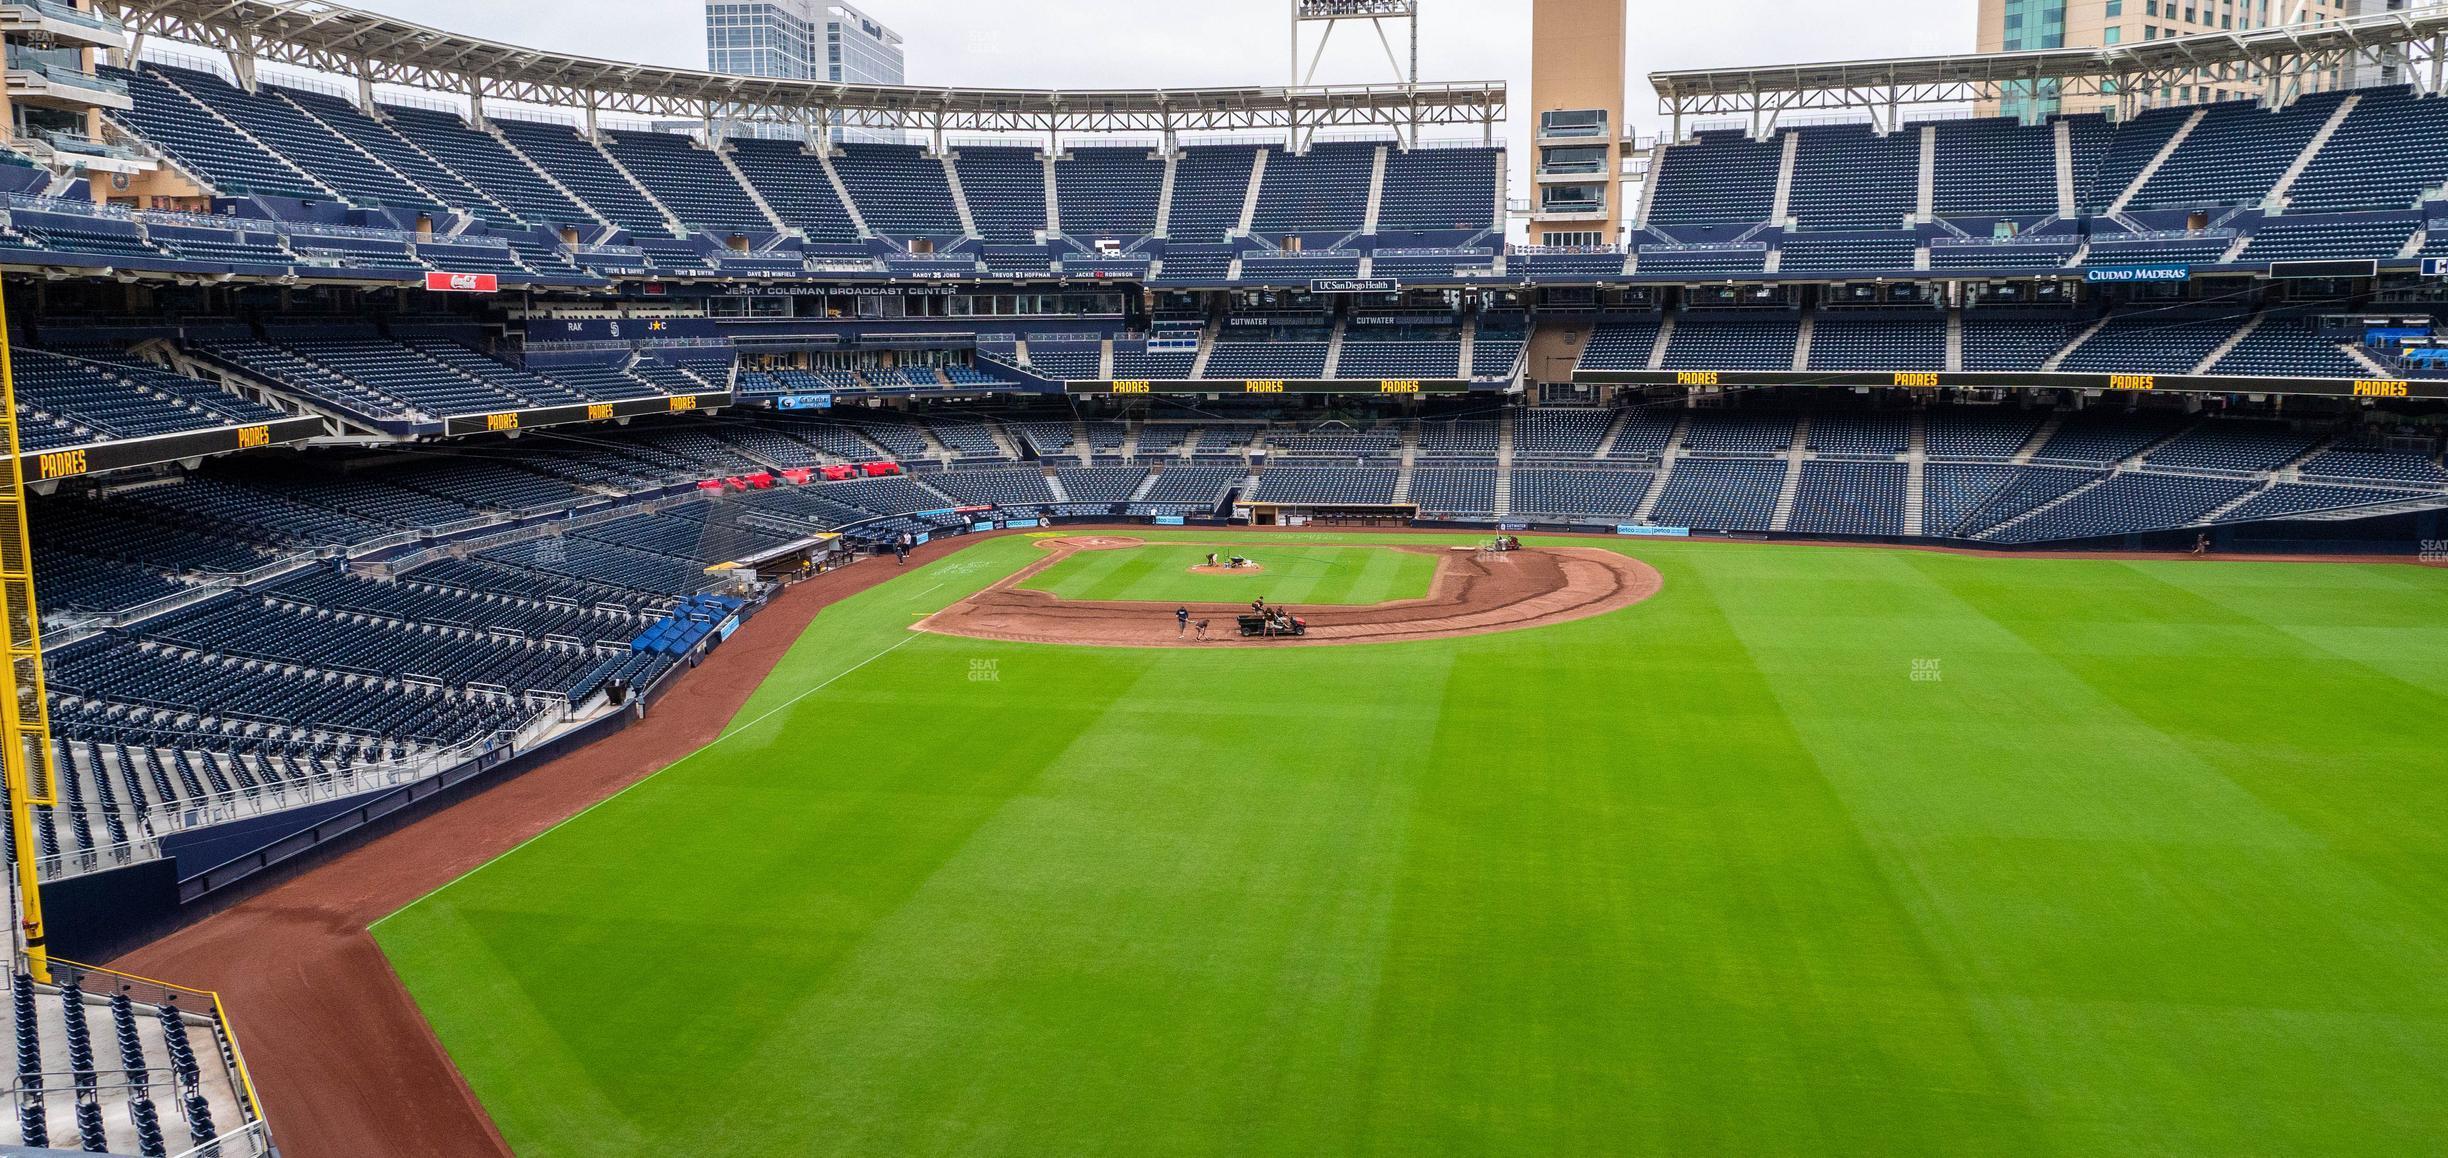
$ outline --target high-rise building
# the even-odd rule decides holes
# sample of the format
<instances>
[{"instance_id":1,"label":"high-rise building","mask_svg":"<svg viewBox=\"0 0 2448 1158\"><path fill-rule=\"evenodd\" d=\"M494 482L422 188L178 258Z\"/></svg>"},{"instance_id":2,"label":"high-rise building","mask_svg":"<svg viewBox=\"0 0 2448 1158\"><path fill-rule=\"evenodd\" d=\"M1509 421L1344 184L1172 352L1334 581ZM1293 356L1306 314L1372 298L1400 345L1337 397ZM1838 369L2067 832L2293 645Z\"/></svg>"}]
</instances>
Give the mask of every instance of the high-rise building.
<instances>
[{"instance_id":1,"label":"high-rise building","mask_svg":"<svg viewBox=\"0 0 2448 1158\"><path fill-rule=\"evenodd\" d=\"M1616 242L1624 219L1622 145L1625 128L1625 0L1534 0L1532 12L1534 145L1529 240L1536 245L1604 245Z\"/></svg>"},{"instance_id":2,"label":"high-rise building","mask_svg":"<svg viewBox=\"0 0 2448 1158\"><path fill-rule=\"evenodd\" d=\"M712 71L742 76L864 84L898 85L905 83L902 36L868 15L847 5L816 0L706 0L708 63ZM797 126L733 124L734 134L794 137L804 135Z\"/></svg>"},{"instance_id":3,"label":"high-rise building","mask_svg":"<svg viewBox=\"0 0 2448 1158\"><path fill-rule=\"evenodd\" d=\"M1978 52L1989 53L2106 46L2206 34L2321 23L2370 12L2403 9L2409 0L1979 0ZM2261 96L2261 78L2248 75L2238 64L2187 73L2138 98L2145 107ZM2034 119L2054 114L2100 111L2116 106L2120 94L2061 94L2052 82L2042 82L1982 105L1983 115L2008 115ZM2370 82L2370 78L2335 71L2304 78L2306 88L2322 90Z\"/></svg>"}]
</instances>

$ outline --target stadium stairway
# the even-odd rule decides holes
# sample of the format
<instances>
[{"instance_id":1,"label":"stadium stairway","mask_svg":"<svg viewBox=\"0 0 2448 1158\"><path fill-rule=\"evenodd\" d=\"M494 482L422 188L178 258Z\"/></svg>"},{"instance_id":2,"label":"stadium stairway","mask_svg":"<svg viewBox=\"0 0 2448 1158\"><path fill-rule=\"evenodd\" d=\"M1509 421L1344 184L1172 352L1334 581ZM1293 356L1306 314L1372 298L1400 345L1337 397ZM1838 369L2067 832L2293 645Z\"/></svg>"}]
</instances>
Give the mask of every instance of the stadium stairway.
<instances>
[{"instance_id":1,"label":"stadium stairway","mask_svg":"<svg viewBox=\"0 0 2448 1158\"><path fill-rule=\"evenodd\" d=\"M1798 420L1789 448L1783 456L1786 461L1786 472L1780 488L1769 529L1780 532L1789 529L1799 493L1804 461L1809 457L1808 452L1811 418L1806 415Z\"/></svg>"},{"instance_id":2,"label":"stadium stairway","mask_svg":"<svg viewBox=\"0 0 2448 1158\"><path fill-rule=\"evenodd\" d=\"M1497 470L1494 514L1500 517L1511 516L1514 462L1516 446L1517 412L1508 407L1499 417Z\"/></svg>"},{"instance_id":3,"label":"stadium stairway","mask_svg":"<svg viewBox=\"0 0 2448 1158\"><path fill-rule=\"evenodd\" d=\"M756 185L737 163L732 149L725 147L710 151L713 155L777 232L794 237L805 238L805 231L789 225Z\"/></svg>"},{"instance_id":4,"label":"stadium stairway","mask_svg":"<svg viewBox=\"0 0 2448 1158\"><path fill-rule=\"evenodd\" d=\"M1912 415L1907 456L1908 470L1904 517L1905 535L1919 537L1924 533L1926 508L1926 483L1928 458L1927 415L1917 411Z\"/></svg>"},{"instance_id":5,"label":"stadium stairway","mask_svg":"<svg viewBox=\"0 0 2448 1158\"><path fill-rule=\"evenodd\" d=\"M605 230L615 230L620 227L588 200L524 151L503 132L499 126L488 121L480 129L505 153L525 165L532 174L591 217Z\"/></svg>"}]
</instances>

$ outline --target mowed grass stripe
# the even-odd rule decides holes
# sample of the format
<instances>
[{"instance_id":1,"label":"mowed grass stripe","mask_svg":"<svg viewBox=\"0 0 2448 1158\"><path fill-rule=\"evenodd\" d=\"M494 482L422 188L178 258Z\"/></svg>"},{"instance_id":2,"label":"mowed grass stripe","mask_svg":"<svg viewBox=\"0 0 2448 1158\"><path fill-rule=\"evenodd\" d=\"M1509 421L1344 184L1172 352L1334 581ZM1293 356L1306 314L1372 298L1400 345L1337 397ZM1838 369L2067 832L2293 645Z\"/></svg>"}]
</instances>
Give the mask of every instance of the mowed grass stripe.
<instances>
[{"instance_id":1,"label":"mowed grass stripe","mask_svg":"<svg viewBox=\"0 0 2448 1158\"><path fill-rule=\"evenodd\" d=\"M2427 658L2393 659L2377 641L2448 628L2448 602L2412 568L2170 566L1718 544L1640 544L1668 581L1660 597L1618 614L1533 632L1344 650L1106 651L920 637L825 688L808 689L907 635L914 618L1039 557L1020 537L985 543L826 612L744 711L729 740L384 923L378 935L463 1070L522 1154L777 1153L1087 1154L2435 1152L2447 1147L2448 1049L2436 755L2424 755L2420 720L2440 718ZM1354 537L1246 535L1252 554Z\"/></svg>"},{"instance_id":2,"label":"mowed grass stripe","mask_svg":"<svg viewBox=\"0 0 2448 1158\"><path fill-rule=\"evenodd\" d=\"M1418 673L1426 693L1364 696L1295 730L1257 711L1187 706L1207 678L1194 661L1148 659L1129 695L1046 769L1035 791L1015 796L899 910L870 931L852 968L833 976L762 1065L815 1065L807 1095L812 1129L842 1153L952 1153L1048 1145L1030 1122L1093 1120L1121 1102L1142 1108L1085 1149L1113 1153L1214 1152L1225 1139L1267 1151L1311 1145L1316 1125L1349 1120L1347 1071L1370 1039L1366 1024L1411 788L1408 778L1348 775L1397 748L1426 748L1435 732L1434 673ZM940 1105L941 1113L874 1115L874 1105ZM828 1043L821 1059L789 1058L808 1039ZM1368 731L1370 722L1398 725L1385 736Z\"/></svg>"},{"instance_id":3,"label":"mowed grass stripe","mask_svg":"<svg viewBox=\"0 0 2448 1158\"><path fill-rule=\"evenodd\" d=\"M1592 692L1517 703L1505 689L1544 685L1548 654L1494 648L1450 688L1443 748L1416 828L1396 955L1405 1002L1394 1038L1383 1045L1370 1152L1683 1153L1994 1151L2029 1133L2018 1091L1984 1056L1975 1021L1892 898L1860 836L1746 663L1721 611L1705 593L1658 608L1633 643L1592 628L1574 648L1576 677ZM1668 562L1667 583L1693 592L1689 570ZM1741 1106L1740 1113L1694 1112L1698 1105Z\"/></svg>"}]
</instances>

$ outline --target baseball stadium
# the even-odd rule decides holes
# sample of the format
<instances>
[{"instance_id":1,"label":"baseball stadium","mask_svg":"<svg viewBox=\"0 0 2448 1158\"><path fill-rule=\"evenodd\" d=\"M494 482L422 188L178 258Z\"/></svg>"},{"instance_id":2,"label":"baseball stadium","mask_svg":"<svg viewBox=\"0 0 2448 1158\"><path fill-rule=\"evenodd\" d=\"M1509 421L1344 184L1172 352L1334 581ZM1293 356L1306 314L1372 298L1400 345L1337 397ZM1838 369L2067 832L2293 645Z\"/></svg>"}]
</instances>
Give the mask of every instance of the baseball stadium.
<instances>
[{"instance_id":1,"label":"baseball stadium","mask_svg":"<svg viewBox=\"0 0 2448 1158\"><path fill-rule=\"evenodd\" d=\"M1521 0L1527 83L1421 76L1466 9L1404 0L1281 0L1217 55L1262 61L1230 87L1115 88L1125 63L1056 88L904 83L896 13L793 0L708 0L705 69L599 57L321 0L0 0L0 422L0 676L11 917L5 1155L152 1158L685 1155L2438 1154L2448 1142L2448 5L2348 0L1981 0L1969 52L1631 70L1649 4Z\"/></svg>"}]
</instances>

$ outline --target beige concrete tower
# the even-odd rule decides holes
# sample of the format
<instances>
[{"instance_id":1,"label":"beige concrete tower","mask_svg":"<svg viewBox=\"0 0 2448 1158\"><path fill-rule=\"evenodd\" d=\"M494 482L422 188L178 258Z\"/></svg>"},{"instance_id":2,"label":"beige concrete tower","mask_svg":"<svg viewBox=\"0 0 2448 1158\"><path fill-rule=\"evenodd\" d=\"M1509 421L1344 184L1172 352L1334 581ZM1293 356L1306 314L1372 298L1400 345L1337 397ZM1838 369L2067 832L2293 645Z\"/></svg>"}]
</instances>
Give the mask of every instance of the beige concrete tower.
<instances>
[{"instance_id":1,"label":"beige concrete tower","mask_svg":"<svg viewBox=\"0 0 2448 1158\"><path fill-rule=\"evenodd\" d=\"M1533 137L1530 241L1534 244L1611 244L1618 239L1626 214L1622 201L1625 76L1626 0L1533 0Z\"/></svg>"}]
</instances>

